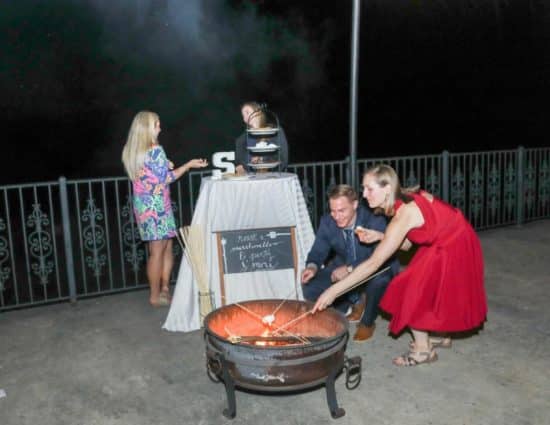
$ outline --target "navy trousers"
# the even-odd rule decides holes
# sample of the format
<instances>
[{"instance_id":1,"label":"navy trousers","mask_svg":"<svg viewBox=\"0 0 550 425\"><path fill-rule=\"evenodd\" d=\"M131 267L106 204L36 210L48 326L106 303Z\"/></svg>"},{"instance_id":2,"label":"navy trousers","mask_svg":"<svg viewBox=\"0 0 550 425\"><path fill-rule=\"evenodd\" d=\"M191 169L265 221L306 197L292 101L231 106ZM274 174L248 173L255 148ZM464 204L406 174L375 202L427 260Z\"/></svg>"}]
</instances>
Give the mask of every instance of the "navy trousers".
<instances>
[{"instance_id":1,"label":"navy trousers","mask_svg":"<svg viewBox=\"0 0 550 425\"><path fill-rule=\"evenodd\" d=\"M367 301L365 311L361 320L364 325L369 326L373 325L379 313L379 303L385 292L388 285L393 277L391 270L390 270L358 287L366 293Z\"/></svg>"}]
</instances>

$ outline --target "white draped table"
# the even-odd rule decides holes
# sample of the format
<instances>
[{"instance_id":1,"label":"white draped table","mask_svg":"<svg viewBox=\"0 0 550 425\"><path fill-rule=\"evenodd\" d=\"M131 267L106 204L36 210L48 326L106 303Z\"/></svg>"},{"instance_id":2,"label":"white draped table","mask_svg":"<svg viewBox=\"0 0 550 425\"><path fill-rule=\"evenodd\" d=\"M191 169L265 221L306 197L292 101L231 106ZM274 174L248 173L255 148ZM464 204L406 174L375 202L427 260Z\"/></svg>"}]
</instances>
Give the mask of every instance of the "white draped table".
<instances>
[{"instance_id":1,"label":"white draped table","mask_svg":"<svg viewBox=\"0 0 550 425\"><path fill-rule=\"evenodd\" d=\"M295 227L297 263L297 273L291 269L228 274L224 274L225 304L251 299L282 298L303 299L298 275L304 267L305 260L314 240L314 233L297 175L288 173L266 174L257 174L246 180L214 180L210 177L203 178L199 195L192 220L192 225L200 225L204 235L204 244L210 291L212 291L215 308L222 305L216 232L233 230L278 227ZM190 331L199 329L202 325L199 309L198 285L193 275L192 267L183 254L171 305L163 329L171 331Z\"/></svg>"}]
</instances>

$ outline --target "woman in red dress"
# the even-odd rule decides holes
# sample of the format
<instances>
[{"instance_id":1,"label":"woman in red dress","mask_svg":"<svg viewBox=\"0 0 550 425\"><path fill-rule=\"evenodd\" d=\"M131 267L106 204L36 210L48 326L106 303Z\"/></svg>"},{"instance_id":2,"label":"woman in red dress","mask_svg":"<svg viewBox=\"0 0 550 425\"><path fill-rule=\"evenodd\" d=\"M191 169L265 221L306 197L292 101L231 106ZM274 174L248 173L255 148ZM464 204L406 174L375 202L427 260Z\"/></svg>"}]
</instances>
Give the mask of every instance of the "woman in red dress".
<instances>
[{"instance_id":1,"label":"woman in red dress","mask_svg":"<svg viewBox=\"0 0 550 425\"><path fill-rule=\"evenodd\" d=\"M408 250L414 242L419 247L408 267L391 281L379 306L392 315L389 327L391 333L398 334L405 328L410 328L414 339L407 353L394 359L394 364L401 366L410 366L438 360L434 347L450 347L451 338L436 338L429 333L444 333L464 331L480 326L486 318L487 309L483 278L483 258L480 243L474 230L459 210L418 188L402 189L395 171L389 165L378 165L366 171L363 178L363 195L371 207L392 218L383 238L370 258L356 267L349 276L334 284L320 296L312 311L321 310L329 306L335 298L369 277L398 249ZM363 243L369 243L371 238L380 238L373 232L367 230L357 233Z\"/></svg>"}]
</instances>

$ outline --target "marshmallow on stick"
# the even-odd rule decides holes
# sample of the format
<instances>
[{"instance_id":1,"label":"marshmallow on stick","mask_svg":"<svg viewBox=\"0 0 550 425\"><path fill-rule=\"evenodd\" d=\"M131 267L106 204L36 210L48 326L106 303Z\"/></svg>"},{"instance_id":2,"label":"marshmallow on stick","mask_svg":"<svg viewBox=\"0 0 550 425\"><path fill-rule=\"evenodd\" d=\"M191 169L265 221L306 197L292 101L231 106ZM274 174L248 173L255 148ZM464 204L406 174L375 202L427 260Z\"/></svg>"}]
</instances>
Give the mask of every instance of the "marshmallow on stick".
<instances>
[{"instance_id":1,"label":"marshmallow on stick","mask_svg":"<svg viewBox=\"0 0 550 425\"><path fill-rule=\"evenodd\" d=\"M359 225L360 226L356 226L354 230L355 233L363 232L367 231L367 229Z\"/></svg>"}]
</instances>

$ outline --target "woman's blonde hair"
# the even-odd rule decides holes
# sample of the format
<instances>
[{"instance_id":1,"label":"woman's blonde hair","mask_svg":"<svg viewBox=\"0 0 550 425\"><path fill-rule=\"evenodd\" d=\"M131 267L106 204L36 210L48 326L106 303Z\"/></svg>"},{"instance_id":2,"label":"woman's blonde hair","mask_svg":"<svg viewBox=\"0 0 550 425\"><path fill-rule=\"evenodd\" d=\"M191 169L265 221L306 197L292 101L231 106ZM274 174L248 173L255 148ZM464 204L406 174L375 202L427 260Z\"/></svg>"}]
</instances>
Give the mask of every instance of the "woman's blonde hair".
<instances>
[{"instance_id":1,"label":"woman's blonde hair","mask_svg":"<svg viewBox=\"0 0 550 425\"><path fill-rule=\"evenodd\" d=\"M363 177L367 175L372 175L380 187L385 187L389 185L392 189L389 193L385 208L375 208L375 213L382 213L388 216L394 215L396 199L399 199L405 203L411 202L413 198L410 194L419 192L419 185L408 188L402 188L400 182L398 175L392 167L386 164L378 164L369 168L364 172Z\"/></svg>"},{"instance_id":2,"label":"woman's blonde hair","mask_svg":"<svg viewBox=\"0 0 550 425\"><path fill-rule=\"evenodd\" d=\"M129 131L127 140L122 153L122 161L128 175L131 180L137 179L145 161L145 154L157 140L155 138L155 126L159 119L158 114L148 111L141 111L134 117Z\"/></svg>"}]
</instances>

